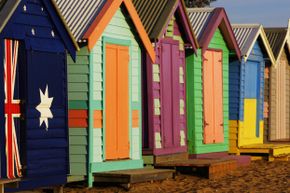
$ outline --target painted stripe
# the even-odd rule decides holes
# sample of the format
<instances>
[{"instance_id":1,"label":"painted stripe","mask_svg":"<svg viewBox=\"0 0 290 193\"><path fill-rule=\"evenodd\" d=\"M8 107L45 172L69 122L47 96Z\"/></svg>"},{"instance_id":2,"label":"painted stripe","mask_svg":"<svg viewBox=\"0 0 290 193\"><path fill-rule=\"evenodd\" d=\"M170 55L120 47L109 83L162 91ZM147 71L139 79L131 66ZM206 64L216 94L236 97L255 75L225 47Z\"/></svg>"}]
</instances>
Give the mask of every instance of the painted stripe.
<instances>
[{"instance_id":1,"label":"painted stripe","mask_svg":"<svg viewBox=\"0 0 290 193\"><path fill-rule=\"evenodd\" d=\"M69 119L76 118L88 118L88 114L87 110L69 110L68 116L69 114Z\"/></svg>"},{"instance_id":2,"label":"painted stripe","mask_svg":"<svg viewBox=\"0 0 290 193\"><path fill-rule=\"evenodd\" d=\"M86 127L84 128L88 127L88 111L86 110L69 110L68 117L69 115L69 128L81 128Z\"/></svg>"},{"instance_id":3,"label":"painted stripe","mask_svg":"<svg viewBox=\"0 0 290 193\"><path fill-rule=\"evenodd\" d=\"M95 110L94 113L94 127L95 129L100 128L102 128L103 127L102 122L103 121L102 112L101 110Z\"/></svg>"},{"instance_id":4,"label":"painted stripe","mask_svg":"<svg viewBox=\"0 0 290 193\"><path fill-rule=\"evenodd\" d=\"M138 128L139 126L139 111L137 110L133 110L132 113L132 127L134 128Z\"/></svg>"}]
</instances>

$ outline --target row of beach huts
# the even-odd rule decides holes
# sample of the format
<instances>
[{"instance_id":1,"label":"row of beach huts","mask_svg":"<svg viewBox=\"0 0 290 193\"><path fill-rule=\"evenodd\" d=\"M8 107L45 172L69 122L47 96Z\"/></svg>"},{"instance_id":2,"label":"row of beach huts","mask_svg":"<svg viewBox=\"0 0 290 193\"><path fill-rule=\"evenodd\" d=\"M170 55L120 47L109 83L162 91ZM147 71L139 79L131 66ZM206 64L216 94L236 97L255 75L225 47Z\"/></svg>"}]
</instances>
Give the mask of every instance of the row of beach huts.
<instances>
[{"instance_id":1,"label":"row of beach huts","mask_svg":"<svg viewBox=\"0 0 290 193\"><path fill-rule=\"evenodd\" d=\"M135 181L141 181L170 170L159 168L205 168L209 177L250 163L251 159L265 158L269 160L289 160L290 153L290 28L266 28L258 24L231 24L223 8L198 8L186 9L183 0L7 0L0 6L0 76L4 77L0 82L0 192L9 191L33 190L41 188L60 187L69 182L86 181L88 186L92 187L95 181L117 182L124 183L125 174L132 176L139 174ZM153 166L160 169L143 169L145 166ZM54 192L61 192L61 188L55 188Z\"/></svg>"}]
</instances>

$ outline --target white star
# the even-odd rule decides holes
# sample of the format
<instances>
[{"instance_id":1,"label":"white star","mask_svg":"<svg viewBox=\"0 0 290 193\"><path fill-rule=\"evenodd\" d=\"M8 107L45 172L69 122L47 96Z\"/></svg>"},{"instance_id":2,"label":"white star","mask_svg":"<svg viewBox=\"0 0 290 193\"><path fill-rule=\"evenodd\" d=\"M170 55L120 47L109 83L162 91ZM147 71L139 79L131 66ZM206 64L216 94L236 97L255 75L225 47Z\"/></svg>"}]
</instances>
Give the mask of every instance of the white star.
<instances>
[{"instance_id":1,"label":"white star","mask_svg":"<svg viewBox=\"0 0 290 193\"><path fill-rule=\"evenodd\" d=\"M40 127L43 123L45 123L46 129L47 132L48 130L48 118L53 118L53 114L52 114L51 110L50 110L53 99L53 97L49 98L48 88L48 84L46 87L45 93L42 92L41 89L39 89L40 93L40 98L41 102L40 103L36 108L40 113L41 115L39 119L40 123L39 124Z\"/></svg>"}]
</instances>

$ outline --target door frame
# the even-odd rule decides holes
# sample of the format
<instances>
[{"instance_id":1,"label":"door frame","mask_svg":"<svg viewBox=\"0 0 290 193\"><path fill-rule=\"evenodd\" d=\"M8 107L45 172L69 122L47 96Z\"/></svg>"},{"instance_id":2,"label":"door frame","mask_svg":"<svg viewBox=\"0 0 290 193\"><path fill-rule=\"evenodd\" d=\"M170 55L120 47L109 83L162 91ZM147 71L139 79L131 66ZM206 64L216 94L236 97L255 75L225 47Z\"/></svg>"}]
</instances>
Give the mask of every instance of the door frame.
<instances>
[{"instance_id":1,"label":"door frame","mask_svg":"<svg viewBox=\"0 0 290 193\"><path fill-rule=\"evenodd\" d=\"M131 104L132 98L132 87L130 86L132 83L132 45L131 40L125 40L104 36L102 39L102 48L103 56L102 63L103 73L102 71L103 79L103 95L102 93L103 101L102 107L103 113L103 121L102 119L103 125L103 132L102 130L103 136L103 159L105 162L106 158L106 107L105 109L106 103L106 45L109 44L113 44L123 46L127 46L129 49L129 73L128 71L129 77L129 86L128 84L129 92L129 129L129 145L130 143L129 159L131 159L132 155L131 147L132 147L132 119L132 102Z\"/></svg>"},{"instance_id":2,"label":"door frame","mask_svg":"<svg viewBox=\"0 0 290 193\"><path fill-rule=\"evenodd\" d=\"M205 60L205 56L204 56L206 51L210 51L219 52L221 53L221 57L222 73L222 81L224 78L224 72L223 74L224 66L223 67L224 63L223 57L224 57L223 49L213 48L205 48L207 49L202 49L202 103L203 114L202 121L202 130L204 133L205 123L205 115L204 111L205 107L205 97L204 97L206 93L205 94L204 85L204 70ZM222 83L222 94L223 92L222 100L223 106L222 104L223 110L223 124L224 124L224 89L224 80ZM221 144L225 142L225 141L221 143L205 143L204 140L204 135L201 137L203 138L202 142L204 145ZM224 126L223 125L223 130L224 130ZM225 135L224 133L224 137L225 139Z\"/></svg>"}]
</instances>

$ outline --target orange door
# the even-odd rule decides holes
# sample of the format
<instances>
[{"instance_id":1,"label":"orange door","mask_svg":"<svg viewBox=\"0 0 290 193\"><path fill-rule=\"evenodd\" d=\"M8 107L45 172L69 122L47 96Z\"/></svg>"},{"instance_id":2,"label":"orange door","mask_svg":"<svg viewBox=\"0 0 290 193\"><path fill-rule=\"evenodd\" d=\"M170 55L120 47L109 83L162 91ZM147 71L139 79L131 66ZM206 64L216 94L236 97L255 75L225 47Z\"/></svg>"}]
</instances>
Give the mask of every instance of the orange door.
<instances>
[{"instance_id":1,"label":"orange door","mask_svg":"<svg viewBox=\"0 0 290 193\"><path fill-rule=\"evenodd\" d=\"M222 83L223 85L222 66L222 52L216 51L206 51L204 55L203 71L204 99L204 144L213 143L220 143L224 141L223 122L223 88Z\"/></svg>"},{"instance_id":2,"label":"orange door","mask_svg":"<svg viewBox=\"0 0 290 193\"><path fill-rule=\"evenodd\" d=\"M111 44L106 44L106 60L105 67L106 65L105 92L105 113L106 119L105 123L106 145L106 160L118 159L122 159L129 158L129 92L129 48L126 46L115 45Z\"/></svg>"}]
</instances>

